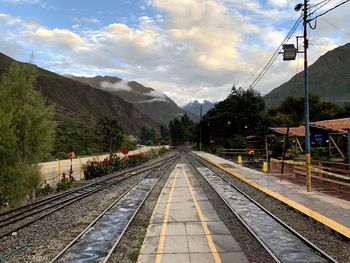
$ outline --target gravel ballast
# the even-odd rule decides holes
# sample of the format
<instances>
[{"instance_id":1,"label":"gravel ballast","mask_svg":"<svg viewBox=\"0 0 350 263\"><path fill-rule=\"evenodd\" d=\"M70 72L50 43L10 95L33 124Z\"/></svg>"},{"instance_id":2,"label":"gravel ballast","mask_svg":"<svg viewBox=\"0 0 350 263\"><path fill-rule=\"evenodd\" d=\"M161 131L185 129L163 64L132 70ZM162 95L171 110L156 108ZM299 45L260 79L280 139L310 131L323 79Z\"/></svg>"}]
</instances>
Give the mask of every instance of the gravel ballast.
<instances>
[{"instance_id":1,"label":"gravel ballast","mask_svg":"<svg viewBox=\"0 0 350 263\"><path fill-rule=\"evenodd\" d=\"M223 223L225 224L231 233L234 238L239 244L247 258L250 262L263 263L275 262L265 249L261 245L251 234L236 216L232 212L207 182L193 167L187 160L188 165L203 189ZM197 165L197 161L192 160L196 166Z\"/></svg>"},{"instance_id":2,"label":"gravel ballast","mask_svg":"<svg viewBox=\"0 0 350 263\"><path fill-rule=\"evenodd\" d=\"M6 262L49 262L60 251L67 245L116 199L142 178L146 173L133 176L119 183L76 202L20 230L14 235L5 237L0 240L1 254L11 251L19 246L24 246L22 250L17 252L10 257ZM153 160L148 163L152 163L157 160Z\"/></svg>"},{"instance_id":3,"label":"gravel ballast","mask_svg":"<svg viewBox=\"0 0 350 263\"><path fill-rule=\"evenodd\" d=\"M340 235L334 231L301 213L296 210L273 198L253 187L234 177L230 174L209 163L204 160L200 160L204 163L211 169L237 187L277 217L328 254L339 262L350 263L350 240Z\"/></svg>"},{"instance_id":4,"label":"gravel ballast","mask_svg":"<svg viewBox=\"0 0 350 263\"><path fill-rule=\"evenodd\" d=\"M176 165L176 161L157 183L149 195L124 234L121 239L118 245L117 245L108 261L108 262L113 263L133 263L137 262L138 255L145 237L148 226L155 206L157 202L159 196L170 174Z\"/></svg>"}]
</instances>

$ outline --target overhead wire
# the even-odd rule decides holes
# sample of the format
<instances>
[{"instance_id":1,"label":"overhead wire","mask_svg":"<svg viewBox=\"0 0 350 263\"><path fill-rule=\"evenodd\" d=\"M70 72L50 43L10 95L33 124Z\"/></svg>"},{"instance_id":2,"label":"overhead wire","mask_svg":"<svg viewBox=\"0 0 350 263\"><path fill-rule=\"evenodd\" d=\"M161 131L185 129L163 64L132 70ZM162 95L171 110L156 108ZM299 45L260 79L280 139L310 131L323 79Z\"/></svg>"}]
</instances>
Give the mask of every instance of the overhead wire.
<instances>
[{"instance_id":1,"label":"overhead wire","mask_svg":"<svg viewBox=\"0 0 350 263\"><path fill-rule=\"evenodd\" d=\"M307 20L308 23L324 15L333 10L346 3L350 1L350 0L346 0L342 2L329 9L322 13L312 18Z\"/></svg>"},{"instance_id":2,"label":"overhead wire","mask_svg":"<svg viewBox=\"0 0 350 263\"><path fill-rule=\"evenodd\" d=\"M314 10L311 11L309 15L312 15L316 12L322 8L326 5L330 3L332 1L330 0L326 0L321 2L325 2L323 4ZM317 6L315 5L311 7L310 6L310 10L315 7Z\"/></svg>"},{"instance_id":3,"label":"overhead wire","mask_svg":"<svg viewBox=\"0 0 350 263\"><path fill-rule=\"evenodd\" d=\"M274 63L278 56L282 46L289 40L297 29L300 24L303 20L303 18L301 15L297 20L284 39L270 58L266 64L255 79L253 81L249 87L250 88L254 88L260 81L272 65Z\"/></svg>"},{"instance_id":4,"label":"overhead wire","mask_svg":"<svg viewBox=\"0 0 350 263\"><path fill-rule=\"evenodd\" d=\"M249 87L249 88L253 88L257 86L257 85L266 73L270 68L277 58L282 46L289 40L294 33L295 31L303 20L303 16L301 15L295 23L283 41L278 47L266 64L255 79L253 81ZM316 29L316 21L314 26L311 26L310 22L315 20L340 6L350 1L350 0L346 0L341 3L340 3L320 14L312 18L307 20L307 22L312 29ZM324 0L312 6L310 6L310 9L314 8L318 6L318 8L317 8L311 12L308 16L312 15L317 11L331 2L331 0Z\"/></svg>"},{"instance_id":5,"label":"overhead wire","mask_svg":"<svg viewBox=\"0 0 350 263\"><path fill-rule=\"evenodd\" d=\"M310 6L310 9L315 7L325 2L329 2L331 0L324 0L322 1Z\"/></svg>"},{"instance_id":6,"label":"overhead wire","mask_svg":"<svg viewBox=\"0 0 350 263\"><path fill-rule=\"evenodd\" d=\"M320 18L320 19L327 23L331 26L338 30L343 31L341 32L347 35L350 36L350 32L349 32L330 22L330 21L323 17Z\"/></svg>"}]
</instances>

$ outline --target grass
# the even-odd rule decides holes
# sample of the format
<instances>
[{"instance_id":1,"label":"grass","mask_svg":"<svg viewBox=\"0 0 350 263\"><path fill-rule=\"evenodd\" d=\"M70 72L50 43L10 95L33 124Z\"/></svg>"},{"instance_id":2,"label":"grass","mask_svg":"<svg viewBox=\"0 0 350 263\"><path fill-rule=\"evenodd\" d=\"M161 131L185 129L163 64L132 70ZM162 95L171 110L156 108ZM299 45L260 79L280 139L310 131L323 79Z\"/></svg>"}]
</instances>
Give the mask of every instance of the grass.
<instances>
[{"instance_id":1,"label":"grass","mask_svg":"<svg viewBox=\"0 0 350 263\"><path fill-rule=\"evenodd\" d=\"M141 247L142 246L136 246L138 247L133 248L128 257L129 259L132 263L136 263L137 262Z\"/></svg>"}]
</instances>

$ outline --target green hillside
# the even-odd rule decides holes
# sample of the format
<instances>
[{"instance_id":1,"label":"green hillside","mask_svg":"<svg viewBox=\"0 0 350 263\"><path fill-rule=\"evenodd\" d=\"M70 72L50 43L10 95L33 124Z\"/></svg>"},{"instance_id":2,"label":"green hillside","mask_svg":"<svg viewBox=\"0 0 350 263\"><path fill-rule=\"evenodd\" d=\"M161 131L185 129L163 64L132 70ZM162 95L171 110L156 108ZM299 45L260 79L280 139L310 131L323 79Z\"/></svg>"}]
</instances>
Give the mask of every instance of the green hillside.
<instances>
[{"instance_id":1,"label":"green hillside","mask_svg":"<svg viewBox=\"0 0 350 263\"><path fill-rule=\"evenodd\" d=\"M339 103L350 102L350 43L332 50L322 56L314 63L309 68L309 87L310 93L318 94L323 100ZM294 76L287 82L283 84L264 96L264 99L267 105L278 104L287 96L304 96L304 72L300 72Z\"/></svg>"},{"instance_id":2,"label":"green hillside","mask_svg":"<svg viewBox=\"0 0 350 263\"><path fill-rule=\"evenodd\" d=\"M138 136L143 126L159 130L159 124L150 119L135 108L132 104L125 101L119 97L103 90L97 89L82 83L43 69L38 68L37 73L37 87L50 103L54 104L56 113L55 118L58 123L58 129L56 135L55 154L72 150L84 154L96 153L100 150L98 135L96 134L95 127L96 120L105 116L118 119L122 126L126 134ZM14 60L0 52L0 77L8 70L9 66Z\"/></svg>"},{"instance_id":3,"label":"green hillside","mask_svg":"<svg viewBox=\"0 0 350 263\"><path fill-rule=\"evenodd\" d=\"M155 90L152 88L143 86L143 85L135 81L126 82L119 78L107 76L96 76L91 78L85 77L69 76L73 79L89 85L98 89L104 89L130 103L141 112L156 122L159 123L167 124L175 118L181 118L182 115L186 113L194 121L198 121L198 116L186 111L178 106L177 104L164 94ZM107 88L100 85L104 82L109 82L111 87Z\"/></svg>"}]
</instances>

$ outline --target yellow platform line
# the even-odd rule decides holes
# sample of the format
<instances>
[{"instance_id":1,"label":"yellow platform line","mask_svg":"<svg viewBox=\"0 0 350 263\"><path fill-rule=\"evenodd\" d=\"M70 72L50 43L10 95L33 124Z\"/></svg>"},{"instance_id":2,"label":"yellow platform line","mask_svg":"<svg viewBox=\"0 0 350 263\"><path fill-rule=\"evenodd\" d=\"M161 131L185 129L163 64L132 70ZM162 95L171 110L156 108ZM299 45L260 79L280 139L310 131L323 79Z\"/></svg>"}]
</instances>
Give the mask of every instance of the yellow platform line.
<instances>
[{"instance_id":1,"label":"yellow platform line","mask_svg":"<svg viewBox=\"0 0 350 263\"><path fill-rule=\"evenodd\" d=\"M155 263L160 263L161 261L162 255L163 253L165 240L166 236L167 226L169 218L169 214L174 190L176 183L177 178L178 176L179 170L177 170L172 184L171 189L168 200L166 208L164 212L164 216L163 221L160 238L158 245L157 253L155 261Z\"/></svg>"},{"instance_id":2,"label":"yellow platform line","mask_svg":"<svg viewBox=\"0 0 350 263\"><path fill-rule=\"evenodd\" d=\"M270 196L282 202L299 211L321 223L330 228L334 230L344 236L350 239L350 229L347 227L325 216L290 199L263 186L225 167L207 158L200 156L201 158L236 177L250 185L256 188Z\"/></svg>"},{"instance_id":3,"label":"yellow platform line","mask_svg":"<svg viewBox=\"0 0 350 263\"><path fill-rule=\"evenodd\" d=\"M192 188L190 181L189 182L188 176L185 170L183 170L184 172L186 181L192 197L192 199L195 205L195 207L205 233L207 240L209 246L212 254L214 258L215 263L221 263L221 260L216 247L214 243L209 229L207 224L206 224L204 216L200 207L197 201Z\"/></svg>"}]
</instances>

